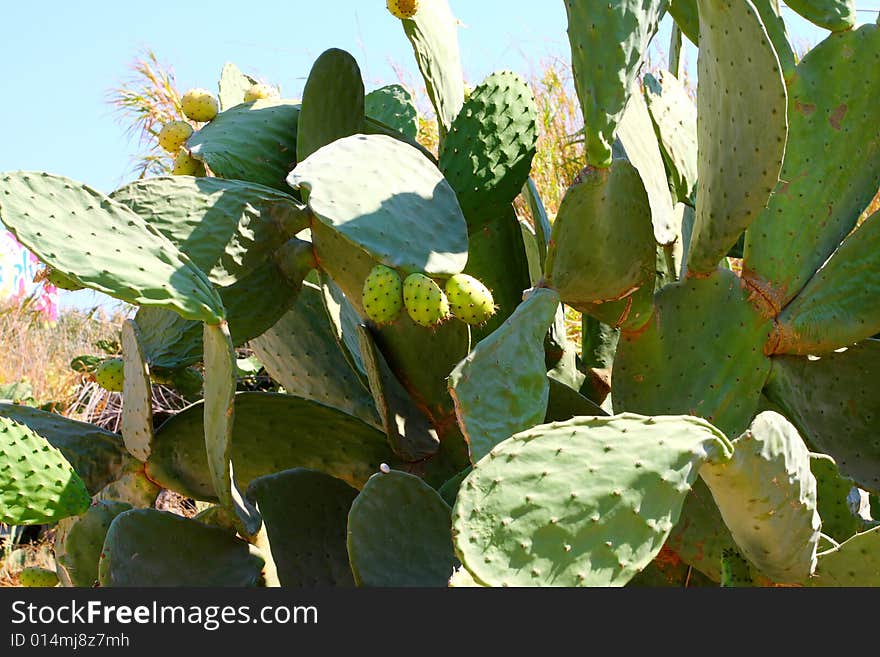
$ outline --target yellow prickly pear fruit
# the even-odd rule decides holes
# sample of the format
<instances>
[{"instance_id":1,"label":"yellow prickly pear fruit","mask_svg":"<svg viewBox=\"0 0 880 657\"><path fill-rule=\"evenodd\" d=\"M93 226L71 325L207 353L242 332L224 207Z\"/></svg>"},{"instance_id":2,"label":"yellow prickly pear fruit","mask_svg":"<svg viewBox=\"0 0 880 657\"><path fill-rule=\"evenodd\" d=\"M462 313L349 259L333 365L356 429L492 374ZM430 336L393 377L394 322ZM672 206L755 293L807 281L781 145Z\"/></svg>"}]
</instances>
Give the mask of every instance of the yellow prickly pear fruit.
<instances>
[{"instance_id":1,"label":"yellow prickly pear fruit","mask_svg":"<svg viewBox=\"0 0 880 657\"><path fill-rule=\"evenodd\" d=\"M124 363L123 359L118 357L105 359L95 370L93 374L96 382L103 388L111 392L122 392L124 381Z\"/></svg>"},{"instance_id":2,"label":"yellow prickly pear fruit","mask_svg":"<svg viewBox=\"0 0 880 657\"><path fill-rule=\"evenodd\" d=\"M176 157L172 171L173 175L206 176L205 168L203 163L190 155L186 150L181 150Z\"/></svg>"},{"instance_id":3,"label":"yellow prickly pear fruit","mask_svg":"<svg viewBox=\"0 0 880 657\"><path fill-rule=\"evenodd\" d=\"M19 573L19 581L22 587L55 587L59 582L56 572L52 570L34 566L25 568Z\"/></svg>"},{"instance_id":4,"label":"yellow prickly pear fruit","mask_svg":"<svg viewBox=\"0 0 880 657\"><path fill-rule=\"evenodd\" d=\"M163 126L158 136L158 141L161 147L170 153L176 153L183 145L193 132L192 126L184 121L171 121Z\"/></svg>"},{"instance_id":5,"label":"yellow prickly pear fruit","mask_svg":"<svg viewBox=\"0 0 880 657\"><path fill-rule=\"evenodd\" d=\"M395 320L403 306L402 289L401 279L394 269L381 265L377 265L372 269L364 282L362 300L365 312L372 321L379 325L387 324Z\"/></svg>"},{"instance_id":6,"label":"yellow prickly pear fruit","mask_svg":"<svg viewBox=\"0 0 880 657\"><path fill-rule=\"evenodd\" d=\"M386 5L391 14L400 19L406 19L410 18L416 14L419 8L419 0L387 0Z\"/></svg>"},{"instance_id":7,"label":"yellow prickly pear fruit","mask_svg":"<svg viewBox=\"0 0 880 657\"><path fill-rule=\"evenodd\" d=\"M273 98L278 96L277 90L273 87L267 84L259 83L251 86L244 94L244 102L249 102L261 99L266 99Z\"/></svg>"},{"instance_id":8,"label":"yellow prickly pear fruit","mask_svg":"<svg viewBox=\"0 0 880 657\"><path fill-rule=\"evenodd\" d=\"M488 320L496 311L493 297L490 290L480 281L472 276L465 274L455 274L446 281L445 290L450 306L453 315L466 323L473 325L479 325Z\"/></svg>"},{"instance_id":9,"label":"yellow prickly pear fruit","mask_svg":"<svg viewBox=\"0 0 880 657\"><path fill-rule=\"evenodd\" d=\"M413 273L406 278L403 285L404 304L411 319L418 324L427 327L434 327L449 316L449 304L446 296L442 289L430 278L423 274Z\"/></svg>"},{"instance_id":10,"label":"yellow prickly pear fruit","mask_svg":"<svg viewBox=\"0 0 880 657\"><path fill-rule=\"evenodd\" d=\"M184 113L188 118L194 121L201 122L211 121L219 113L219 101L206 89L198 88L187 90L181 99L181 106Z\"/></svg>"}]
</instances>

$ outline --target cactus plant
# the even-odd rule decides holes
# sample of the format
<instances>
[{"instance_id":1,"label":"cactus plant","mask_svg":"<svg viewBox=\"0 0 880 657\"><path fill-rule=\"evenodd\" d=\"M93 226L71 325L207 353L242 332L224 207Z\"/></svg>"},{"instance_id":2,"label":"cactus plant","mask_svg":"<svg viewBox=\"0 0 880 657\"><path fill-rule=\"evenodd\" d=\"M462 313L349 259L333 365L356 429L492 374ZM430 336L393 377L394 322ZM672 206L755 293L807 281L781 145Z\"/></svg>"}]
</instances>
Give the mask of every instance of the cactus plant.
<instances>
[{"instance_id":1,"label":"cactus plant","mask_svg":"<svg viewBox=\"0 0 880 657\"><path fill-rule=\"evenodd\" d=\"M203 89L185 97L187 115L204 124L177 147L204 170L137 181L107 196L59 175L22 172L0 174L0 218L54 273L140 307L123 328L123 436L36 409L0 404L0 492L4 522L59 522L56 555L63 584L125 586L158 584L302 586L680 585L692 566L704 582L832 586L879 582L877 532L846 509L849 490L880 491L880 452L872 436L880 409L870 384L880 373L876 216L856 227L880 176L875 77L864 77L880 51L880 27L852 28L849 2L797 2L795 9L835 31L796 64L782 18L770 0L566 2L575 84L585 118L586 159L551 225L529 171L537 140L536 102L524 79L507 70L491 74L465 98L454 16L445 0L422 0L414 14L395 3L438 119L438 157L416 142L418 114L409 92L395 85L366 92L356 58L337 48L323 52L309 74L302 100L251 97L255 80L228 63L220 76L219 101ZM642 77L643 59L665 8L700 49L696 106L672 72ZM155 428L150 415L150 376L172 382L203 362L192 404ZM249 343L284 392L237 391L236 348ZM212 505L192 520L151 509L161 487ZM567 306L583 312L581 352L568 339L561 319ZM512 203L521 194L535 221L524 226ZM396 298L376 306L379 283ZM727 253L742 256L742 271L728 267Z\"/></svg>"}]
</instances>

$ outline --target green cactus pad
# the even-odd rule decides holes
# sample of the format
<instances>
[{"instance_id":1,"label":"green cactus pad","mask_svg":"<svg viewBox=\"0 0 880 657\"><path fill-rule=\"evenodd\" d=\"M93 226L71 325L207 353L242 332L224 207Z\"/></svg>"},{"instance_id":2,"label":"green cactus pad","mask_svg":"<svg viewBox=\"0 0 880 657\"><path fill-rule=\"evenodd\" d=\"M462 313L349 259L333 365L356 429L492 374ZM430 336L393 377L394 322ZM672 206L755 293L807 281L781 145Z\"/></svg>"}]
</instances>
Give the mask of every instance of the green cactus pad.
<instances>
[{"instance_id":1,"label":"green cactus pad","mask_svg":"<svg viewBox=\"0 0 880 657\"><path fill-rule=\"evenodd\" d=\"M865 25L855 30L831 35L807 53L797 67L797 73L789 82L789 137L781 179L765 210L752 225L746 236L744 275L772 299L777 310L784 308L801 290L855 226L858 218L877 192L877 180L880 170L880 149L873 126L880 120L876 99L880 93L880 79L865 74L880 56L880 26ZM785 257L780 257L779 244L786 244ZM840 139L846 135L846 148Z\"/></svg>"},{"instance_id":2,"label":"green cactus pad","mask_svg":"<svg viewBox=\"0 0 880 657\"><path fill-rule=\"evenodd\" d=\"M542 423L548 423L566 421L577 416L603 416L608 414L592 401L567 385L549 377L549 391L547 409Z\"/></svg>"},{"instance_id":3,"label":"green cactus pad","mask_svg":"<svg viewBox=\"0 0 880 657\"><path fill-rule=\"evenodd\" d=\"M161 490L159 486L148 478L145 471L145 465L132 458L124 471L113 481L109 483L96 493L93 499L97 501L114 501L127 503L136 508L145 508L153 506Z\"/></svg>"},{"instance_id":4,"label":"green cactus pad","mask_svg":"<svg viewBox=\"0 0 880 657\"><path fill-rule=\"evenodd\" d=\"M354 582L349 564L346 542L348 513L358 492L342 481L319 471L297 468L255 479L248 488L247 496L255 501L263 518L281 586L302 588L309 587L354 586Z\"/></svg>"},{"instance_id":5,"label":"green cactus pad","mask_svg":"<svg viewBox=\"0 0 880 657\"><path fill-rule=\"evenodd\" d=\"M295 302L303 279L314 266L313 255L309 244L293 237L273 255L272 259L264 261L234 284L219 290L227 315L227 320L233 343L238 346L261 335L280 320ZM202 323L182 319L174 313L154 308L140 308L135 318L141 332L142 343L147 361L153 366L169 369L177 369L202 360Z\"/></svg>"},{"instance_id":6,"label":"green cactus pad","mask_svg":"<svg viewBox=\"0 0 880 657\"><path fill-rule=\"evenodd\" d=\"M17 239L47 264L91 288L132 304L163 307L177 312L189 319L217 322L223 317L223 307L219 297L202 271L167 239L127 207L82 184L60 176L36 172L0 173L0 218Z\"/></svg>"},{"instance_id":7,"label":"green cactus pad","mask_svg":"<svg viewBox=\"0 0 880 657\"><path fill-rule=\"evenodd\" d=\"M410 18L402 21L404 31L411 44L416 61L425 83L427 92L438 118L441 140L449 130L453 120L458 114L464 102L464 84L457 39L458 22L451 11L447 0L433 0L423 3L418 12Z\"/></svg>"},{"instance_id":8,"label":"green cactus pad","mask_svg":"<svg viewBox=\"0 0 880 657\"><path fill-rule=\"evenodd\" d=\"M362 304L368 317L378 325L390 323L396 319L403 307L402 282L396 271L382 265L376 265L364 281Z\"/></svg>"},{"instance_id":9,"label":"green cactus pad","mask_svg":"<svg viewBox=\"0 0 880 657\"><path fill-rule=\"evenodd\" d=\"M84 514L74 519L66 520L70 525L60 538L56 537L54 548L59 571L62 567L72 587L94 587L98 580L98 564L108 529L116 516L133 508L129 503L113 501L97 501Z\"/></svg>"},{"instance_id":10,"label":"green cactus pad","mask_svg":"<svg viewBox=\"0 0 880 657\"><path fill-rule=\"evenodd\" d=\"M218 95L221 112L240 104L244 101L245 94L251 86L259 82L250 76L243 73L234 63L228 62L223 67L219 80L219 91Z\"/></svg>"},{"instance_id":11,"label":"green cactus pad","mask_svg":"<svg viewBox=\"0 0 880 657\"><path fill-rule=\"evenodd\" d=\"M349 559L357 586L408 587L445 587L453 571L454 559L450 523L450 509L437 492L419 478L399 471L376 473L367 483L352 505L348 517L347 540Z\"/></svg>"},{"instance_id":12,"label":"green cactus pad","mask_svg":"<svg viewBox=\"0 0 880 657\"><path fill-rule=\"evenodd\" d=\"M727 549L722 552L721 567L721 579L720 583L722 587L751 587L754 585L749 568L749 563L742 555L739 551L732 549Z\"/></svg>"},{"instance_id":13,"label":"green cactus pad","mask_svg":"<svg viewBox=\"0 0 880 657\"><path fill-rule=\"evenodd\" d=\"M422 411L431 419L434 426L439 427L455 422L453 401L448 392L446 379L459 361L467 355L471 342L468 326L464 323L449 321L428 330L412 321L407 313L402 313L398 321L375 332L374 338L388 365ZM431 354L430 360L425 358L425 354Z\"/></svg>"},{"instance_id":14,"label":"green cactus pad","mask_svg":"<svg viewBox=\"0 0 880 657\"><path fill-rule=\"evenodd\" d=\"M822 521L822 533L839 542L845 541L859 531L861 524L861 519L851 511L847 497L855 484L852 480L841 476L836 463L833 458L825 454L814 453L810 455L810 467L816 481L817 489L817 509Z\"/></svg>"},{"instance_id":15,"label":"green cactus pad","mask_svg":"<svg viewBox=\"0 0 880 657\"><path fill-rule=\"evenodd\" d=\"M747 428L757 409L761 392L770 370L770 359L764 355L761 348L770 332L770 323L759 315L749 301L741 280L729 271L719 270L709 277L690 279L667 286L655 296L656 309L652 320L639 332L622 334L614 360L612 381L615 409L648 414L686 413L706 418L728 435L739 435Z\"/></svg>"},{"instance_id":16,"label":"green cactus pad","mask_svg":"<svg viewBox=\"0 0 880 657\"><path fill-rule=\"evenodd\" d=\"M358 326L359 350L364 359L371 391L391 448L404 461L411 462L420 461L436 454L439 448L439 437L437 432L413 401L402 385L391 371L381 353L376 346L372 334L366 326Z\"/></svg>"},{"instance_id":17,"label":"green cactus pad","mask_svg":"<svg viewBox=\"0 0 880 657\"><path fill-rule=\"evenodd\" d=\"M152 389L149 371L140 342L137 326L133 320L125 320L121 330L121 338L124 360L124 384L121 429L126 448L133 457L145 462L149 456L153 435Z\"/></svg>"},{"instance_id":18,"label":"green cactus pad","mask_svg":"<svg viewBox=\"0 0 880 657\"><path fill-rule=\"evenodd\" d=\"M289 192L285 179L296 164L297 127L300 110L299 104L289 100L267 99L239 105L222 112L212 121L193 134L187 142L187 147L193 155L207 164L215 175L221 178L248 181Z\"/></svg>"},{"instance_id":19,"label":"green cactus pad","mask_svg":"<svg viewBox=\"0 0 880 657\"><path fill-rule=\"evenodd\" d=\"M817 26L833 31L839 31L848 30L856 25L856 8L854 0L791 0L791 2L786 1L787 6Z\"/></svg>"},{"instance_id":20,"label":"green cactus pad","mask_svg":"<svg viewBox=\"0 0 880 657\"><path fill-rule=\"evenodd\" d=\"M877 423L880 416L880 399L876 393L875 383L880 375L880 340L866 340L856 345L818 357L781 356L772 358L773 368L765 393L795 425L811 447L835 459L842 475L853 479L860 486L871 491L880 491L880 444L877 440Z\"/></svg>"},{"instance_id":21,"label":"green cactus pad","mask_svg":"<svg viewBox=\"0 0 880 657\"><path fill-rule=\"evenodd\" d=\"M529 222L524 219L519 219L519 223L528 264L529 278L531 286L535 285L543 278L543 262L546 256L546 250L544 246L539 246L537 235Z\"/></svg>"},{"instance_id":22,"label":"green cactus pad","mask_svg":"<svg viewBox=\"0 0 880 657\"><path fill-rule=\"evenodd\" d=\"M618 138L629 162L636 168L643 183L650 207L650 213L656 242L661 245L668 245L680 239L681 227L681 215L674 214L669 182L659 143L654 131L654 126L643 95L636 87L618 126Z\"/></svg>"},{"instance_id":23,"label":"green cactus pad","mask_svg":"<svg viewBox=\"0 0 880 657\"><path fill-rule=\"evenodd\" d=\"M443 142L438 166L455 191L472 233L481 228L481 223L500 212L513 201L528 178L537 143L537 108L534 96L525 80L509 70L490 75L475 88L457 116Z\"/></svg>"},{"instance_id":24,"label":"green cactus pad","mask_svg":"<svg viewBox=\"0 0 880 657\"><path fill-rule=\"evenodd\" d=\"M540 288L534 291L498 329L480 342L454 369L449 378L449 391L455 401L455 409L459 424L468 441L471 461L476 463L496 445L513 434L542 422L547 410L549 387L544 358L543 339L556 314L559 302L559 296L551 290Z\"/></svg>"},{"instance_id":25,"label":"green cactus pad","mask_svg":"<svg viewBox=\"0 0 880 657\"><path fill-rule=\"evenodd\" d=\"M656 76L646 72L644 79L644 95L666 168L671 188L678 202L689 202L695 190L697 182L697 109L686 88L671 72L660 70Z\"/></svg>"},{"instance_id":26,"label":"green cactus pad","mask_svg":"<svg viewBox=\"0 0 880 657\"><path fill-rule=\"evenodd\" d=\"M236 394L235 415L231 445L236 479L243 490L254 478L296 467L305 467L322 471L345 481L359 489L382 462L397 463L383 433L346 414L313 401L282 394L246 392ZM204 403L199 402L178 413L159 427L146 471L150 478L162 486L196 499L217 501L205 453Z\"/></svg>"},{"instance_id":27,"label":"green cactus pad","mask_svg":"<svg viewBox=\"0 0 880 657\"><path fill-rule=\"evenodd\" d=\"M308 214L291 196L261 185L235 180L173 176L140 180L122 187L111 194L111 198L131 209L164 235L208 275L212 283L218 287L230 286L261 266L265 260L291 237L308 226Z\"/></svg>"},{"instance_id":28,"label":"green cactus pad","mask_svg":"<svg viewBox=\"0 0 880 657\"><path fill-rule=\"evenodd\" d=\"M468 466L463 470L450 478L437 489L439 494L451 507L454 506L457 495L461 484L470 472L473 466Z\"/></svg>"},{"instance_id":29,"label":"green cactus pad","mask_svg":"<svg viewBox=\"0 0 880 657\"><path fill-rule=\"evenodd\" d=\"M724 551L728 549L734 550L738 549L720 513L710 491L702 479L698 479L685 499L678 522L671 531L665 545L685 562L715 582L721 582L721 562Z\"/></svg>"},{"instance_id":30,"label":"green cactus pad","mask_svg":"<svg viewBox=\"0 0 880 657\"><path fill-rule=\"evenodd\" d=\"M302 107L299 118L296 150L297 160L302 161L314 152L338 139L359 133L364 120L364 85L357 62L348 52L334 47L323 52L314 63L303 91Z\"/></svg>"},{"instance_id":31,"label":"green cactus pad","mask_svg":"<svg viewBox=\"0 0 880 657\"><path fill-rule=\"evenodd\" d=\"M236 385L235 350L225 325L206 325L204 335L205 382L204 389L204 433L208 467L219 502L238 519L237 528L242 535L254 535L259 529L261 520L255 508L245 500L238 487L234 472L232 441L233 437L235 389Z\"/></svg>"},{"instance_id":32,"label":"green cactus pad","mask_svg":"<svg viewBox=\"0 0 880 657\"><path fill-rule=\"evenodd\" d=\"M341 350L325 309L321 289L313 284L306 282L294 306L276 324L250 343L256 355L272 378L283 386L287 393L315 401L340 410L378 428L381 424L370 392L363 384Z\"/></svg>"},{"instance_id":33,"label":"green cactus pad","mask_svg":"<svg viewBox=\"0 0 880 657\"><path fill-rule=\"evenodd\" d=\"M150 366L169 369L174 369L194 364L201 360L203 351L202 338L203 328L201 322L186 320L176 313L157 308L140 307L135 315L134 320L140 330L142 345L145 357Z\"/></svg>"},{"instance_id":34,"label":"green cactus pad","mask_svg":"<svg viewBox=\"0 0 880 657\"><path fill-rule=\"evenodd\" d=\"M640 287L653 283L656 248L647 193L637 170L626 160L618 159L605 169L587 168L567 191L563 199L553 226L545 269L545 275L549 284L557 290L565 303L579 310L587 308L589 304L621 299Z\"/></svg>"},{"instance_id":35,"label":"green cactus pad","mask_svg":"<svg viewBox=\"0 0 880 657\"><path fill-rule=\"evenodd\" d=\"M399 84L392 84L375 89L366 95L364 101L364 109L366 116L396 130L408 139L415 140L418 134L419 124L418 110L412 93L405 87Z\"/></svg>"},{"instance_id":36,"label":"green cactus pad","mask_svg":"<svg viewBox=\"0 0 880 657\"><path fill-rule=\"evenodd\" d=\"M856 535L841 544L838 548L820 555L815 574L808 582L808 586L817 587L873 587L880 586L880 526Z\"/></svg>"},{"instance_id":37,"label":"green cactus pad","mask_svg":"<svg viewBox=\"0 0 880 657\"><path fill-rule=\"evenodd\" d=\"M522 300L522 291L530 286L530 279L527 256L515 210L512 205L496 213L489 220L480 220L483 228L470 233L468 261L463 272L476 278L492 291L497 312L482 325L471 328L472 340L476 342L489 335L508 318Z\"/></svg>"},{"instance_id":38,"label":"green cactus pad","mask_svg":"<svg viewBox=\"0 0 880 657\"><path fill-rule=\"evenodd\" d=\"M547 213L536 184L530 176L524 185L521 193L523 197L528 205L531 215L534 228L534 233L538 243L541 267L543 268L552 228Z\"/></svg>"},{"instance_id":39,"label":"green cactus pad","mask_svg":"<svg viewBox=\"0 0 880 657\"><path fill-rule=\"evenodd\" d=\"M43 588L54 587L58 585L59 579L55 571L40 567L33 566L22 569L19 574L19 580L20 586L29 588L33 587L38 588Z\"/></svg>"},{"instance_id":40,"label":"green cactus pad","mask_svg":"<svg viewBox=\"0 0 880 657\"><path fill-rule=\"evenodd\" d=\"M66 517L82 513L89 507L90 497L85 485L61 452L41 436L25 425L4 417L0 419L0 503L0 522L11 525L48 524Z\"/></svg>"},{"instance_id":41,"label":"green cactus pad","mask_svg":"<svg viewBox=\"0 0 880 657\"><path fill-rule=\"evenodd\" d=\"M788 122L786 116L787 95L779 61L754 4L737 0L699 0L700 16L700 55L698 59L699 86L697 95L698 117L698 184L696 215L688 256L688 271L696 273L711 272L765 205L778 180L785 150Z\"/></svg>"},{"instance_id":42,"label":"green cactus pad","mask_svg":"<svg viewBox=\"0 0 880 657\"><path fill-rule=\"evenodd\" d=\"M844 240L836 252L809 281L798 295L779 315L773 347L774 353L798 354L819 354L850 345L880 333L880 305L876 302L880 294L880 214L870 218Z\"/></svg>"},{"instance_id":43,"label":"green cactus pad","mask_svg":"<svg viewBox=\"0 0 880 657\"><path fill-rule=\"evenodd\" d=\"M734 451L732 459L726 463L705 465L700 474L710 489L725 522L744 555L766 576L775 582L792 584L804 582L814 570L821 521L816 509L817 499L816 482L810 470L810 457L806 446L795 428L782 416L772 411L765 411L758 415L745 433L733 441Z\"/></svg>"},{"instance_id":44,"label":"green cactus pad","mask_svg":"<svg viewBox=\"0 0 880 657\"><path fill-rule=\"evenodd\" d=\"M784 20L781 16L777 0L751 0L765 27L781 63L786 79L795 67L795 57L789 41L788 35ZM697 0L675 0L669 2L669 12L683 31L694 44L698 44L699 34L699 20L697 4Z\"/></svg>"},{"instance_id":45,"label":"green cactus pad","mask_svg":"<svg viewBox=\"0 0 880 657\"><path fill-rule=\"evenodd\" d=\"M627 0L599 5L592 0L571 0L565 3L568 17L568 34L571 50L575 86L584 117L587 163L595 168L611 166L611 150L615 134L648 51L649 44L657 30L664 6L660 0ZM596 66L597 58L603 62L602 66Z\"/></svg>"},{"instance_id":46,"label":"green cactus pad","mask_svg":"<svg viewBox=\"0 0 880 657\"><path fill-rule=\"evenodd\" d=\"M681 506L704 461L722 461L730 458L732 447L723 434L703 420L686 416L650 417L624 414L605 418L576 418L568 422L541 425L507 439L476 465L460 488L453 513L453 529L457 556L478 582L493 586L622 586L656 557L679 515Z\"/></svg>"},{"instance_id":47,"label":"green cactus pad","mask_svg":"<svg viewBox=\"0 0 880 657\"><path fill-rule=\"evenodd\" d=\"M237 587L258 585L265 560L255 554L247 543L224 530L166 512L149 509L136 509L121 513L113 521L107 533L98 567L100 586L105 587Z\"/></svg>"},{"instance_id":48,"label":"green cactus pad","mask_svg":"<svg viewBox=\"0 0 880 657\"><path fill-rule=\"evenodd\" d=\"M695 44L699 44L699 14L696 0L669 0L667 9L669 13L684 34Z\"/></svg>"},{"instance_id":49,"label":"green cactus pad","mask_svg":"<svg viewBox=\"0 0 880 657\"><path fill-rule=\"evenodd\" d=\"M348 300L342 291L329 276L319 270L317 271L323 297L324 306L330 321L331 329L343 354L354 372L360 377L362 382L366 385L366 367L359 349L358 327L362 321L354 307Z\"/></svg>"},{"instance_id":50,"label":"green cactus pad","mask_svg":"<svg viewBox=\"0 0 880 657\"><path fill-rule=\"evenodd\" d=\"M94 494L121 475L133 460L127 452L120 435L102 429L94 425L70 419L61 415L44 411L24 405L0 403L0 418L5 418L26 426L39 435L43 437L55 448L59 450L85 484L90 494Z\"/></svg>"},{"instance_id":51,"label":"green cactus pad","mask_svg":"<svg viewBox=\"0 0 880 657\"><path fill-rule=\"evenodd\" d=\"M308 192L308 203L316 219L328 226L387 266L409 272L423 272L429 275L449 275L460 272L466 263L468 246L466 224L454 192L438 170L415 149L390 137L358 135L342 139L322 148L296 167L288 178L290 186Z\"/></svg>"}]
</instances>

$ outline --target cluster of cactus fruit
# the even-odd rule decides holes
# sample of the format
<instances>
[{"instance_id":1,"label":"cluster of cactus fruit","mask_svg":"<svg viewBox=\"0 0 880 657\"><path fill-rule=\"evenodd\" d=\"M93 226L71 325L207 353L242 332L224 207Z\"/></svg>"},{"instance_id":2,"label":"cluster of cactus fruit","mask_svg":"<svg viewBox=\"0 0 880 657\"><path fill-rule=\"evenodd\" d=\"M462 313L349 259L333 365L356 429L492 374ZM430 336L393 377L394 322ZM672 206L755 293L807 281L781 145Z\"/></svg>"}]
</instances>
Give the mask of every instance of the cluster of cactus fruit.
<instances>
[{"instance_id":1,"label":"cluster of cactus fruit","mask_svg":"<svg viewBox=\"0 0 880 657\"><path fill-rule=\"evenodd\" d=\"M585 169L569 187L551 226L529 174L537 140L535 100L524 80L509 71L492 74L465 96L454 18L446 0L388 1L414 51L439 123L439 156L417 143L418 114L409 91L396 84L366 93L356 61L345 51L329 49L313 64L300 102L258 95L254 80L228 64L221 75L219 102L199 91L183 104L189 119L208 122L195 131L175 124L163 131L163 147L181 149L211 175L140 179L107 196L56 174L0 173L0 219L57 274L140 307L121 331L122 436L25 406L0 405L0 521L15 524L58 522L55 552L60 581L67 585L502 586L666 586L683 584L880 585L880 530L871 519L880 489L880 406L873 389L880 367L880 219L859 220L880 180L876 65L880 58L880 27L856 23L849 0L806 0L790 5L833 32L797 63L773 0L567 0L574 83L584 114ZM673 72L644 73L644 55L666 12L699 48L696 107ZM203 398L154 428L150 402L150 373L177 370L204 363ZM235 347L247 343L285 393L236 392ZM200 514L190 519L151 508L161 488L199 500ZM566 305L584 314L581 350L568 338L561 319ZM519 221L512 203L521 193L533 221ZM727 256L740 243L742 268L732 272Z\"/></svg>"}]
</instances>

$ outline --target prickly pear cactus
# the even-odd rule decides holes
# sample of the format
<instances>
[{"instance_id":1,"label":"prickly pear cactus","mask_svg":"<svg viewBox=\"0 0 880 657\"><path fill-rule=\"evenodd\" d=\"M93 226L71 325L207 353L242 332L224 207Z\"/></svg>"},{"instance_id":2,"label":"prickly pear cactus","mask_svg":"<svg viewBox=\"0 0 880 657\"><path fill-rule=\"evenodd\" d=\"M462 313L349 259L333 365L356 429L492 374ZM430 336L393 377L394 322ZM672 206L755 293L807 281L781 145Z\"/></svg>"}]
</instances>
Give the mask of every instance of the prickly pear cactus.
<instances>
[{"instance_id":1,"label":"prickly pear cactus","mask_svg":"<svg viewBox=\"0 0 880 657\"><path fill-rule=\"evenodd\" d=\"M92 288L139 307L121 334L123 360L77 365L122 396L122 435L30 407L0 403L0 522L55 523L58 575L64 585L335 586L678 586L711 581L727 586L785 584L828 586L878 583L878 530L849 500L880 492L876 381L880 376L879 223L863 216L880 179L876 66L880 27L857 27L850 0L797 0L791 8L833 32L796 63L783 17L772 0L566 1L574 84L585 120L583 169L566 191L552 225L530 172L542 120L527 80L509 70L492 73L466 95L454 17L446 0L387 1L410 43L437 119L437 154L416 141L425 122L411 93L398 84L367 91L356 57L332 47L309 70L302 100L287 99L227 62L216 95L199 87L180 98L185 121L169 122L157 136L159 146L176 156L173 175L139 180L106 195L59 175L31 172L0 173L0 221L48 267L42 276L74 288ZM674 73L644 71L646 55L666 9L699 49L696 103ZM151 387L173 386L191 404L153 428ZM152 509L163 488L199 501L200 513L192 520ZM583 314L579 349L563 321L572 308ZM254 349L263 367L245 372L235 364L244 348Z\"/></svg>"}]
</instances>

